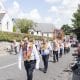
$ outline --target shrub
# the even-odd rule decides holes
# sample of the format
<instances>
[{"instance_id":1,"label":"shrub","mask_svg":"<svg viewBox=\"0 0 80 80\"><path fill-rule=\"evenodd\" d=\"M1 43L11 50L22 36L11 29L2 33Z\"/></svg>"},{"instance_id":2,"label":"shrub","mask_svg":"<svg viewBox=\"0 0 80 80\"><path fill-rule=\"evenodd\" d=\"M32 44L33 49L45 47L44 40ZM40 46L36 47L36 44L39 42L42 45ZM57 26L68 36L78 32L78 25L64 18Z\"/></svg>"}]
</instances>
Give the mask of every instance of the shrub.
<instances>
[{"instance_id":1,"label":"shrub","mask_svg":"<svg viewBox=\"0 0 80 80\"><path fill-rule=\"evenodd\" d=\"M21 40L25 37L37 39L35 40L42 40L43 37L39 36L34 36L29 34L21 33L16 33L12 32L14 33L10 32L0 32L0 41L5 41L12 42L14 40L20 41ZM51 40L51 38L47 38L50 40ZM45 36L45 38L46 38L46 37Z\"/></svg>"}]
</instances>

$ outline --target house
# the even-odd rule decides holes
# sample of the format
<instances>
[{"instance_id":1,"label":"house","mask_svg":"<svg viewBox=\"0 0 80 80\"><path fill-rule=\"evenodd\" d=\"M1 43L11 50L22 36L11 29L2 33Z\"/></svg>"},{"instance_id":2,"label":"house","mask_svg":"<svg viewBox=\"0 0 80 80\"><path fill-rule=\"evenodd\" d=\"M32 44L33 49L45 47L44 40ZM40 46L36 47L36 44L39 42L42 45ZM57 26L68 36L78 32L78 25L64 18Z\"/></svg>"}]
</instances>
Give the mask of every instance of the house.
<instances>
[{"instance_id":1,"label":"house","mask_svg":"<svg viewBox=\"0 0 80 80\"><path fill-rule=\"evenodd\" d=\"M52 24L46 23L38 23L34 25L32 29L29 30L30 34L36 35L39 36L52 37L53 36L53 32L55 28L56 27Z\"/></svg>"},{"instance_id":2,"label":"house","mask_svg":"<svg viewBox=\"0 0 80 80\"><path fill-rule=\"evenodd\" d=\"M13 32L13 24L12 20L9 16L5 9L4 8L3 4L1 2L0 4L0 31Z\"/></svg>"}]
</instances>

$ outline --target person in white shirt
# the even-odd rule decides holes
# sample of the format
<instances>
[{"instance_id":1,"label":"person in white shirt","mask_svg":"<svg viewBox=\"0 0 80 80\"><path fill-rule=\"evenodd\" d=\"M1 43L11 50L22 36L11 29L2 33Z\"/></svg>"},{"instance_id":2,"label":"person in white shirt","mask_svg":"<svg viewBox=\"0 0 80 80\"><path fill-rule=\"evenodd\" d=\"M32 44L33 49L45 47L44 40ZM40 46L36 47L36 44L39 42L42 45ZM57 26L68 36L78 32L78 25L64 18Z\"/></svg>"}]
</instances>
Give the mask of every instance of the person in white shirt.
<instances>
[{"instance_id":1,"label":"person in white shirt","mask_svg":"<svg viewBox=\"0 0 80 80\"><path fill-rule=\"evenodd\" d=\"M71 52L70 51L70 49L71 45L69 41L65 41L64 44L64 54Z\"/></svg>"},{"instance_id":2,"label":"person in white shirt","mask_svg":"<svg viewBox=\"0 0 80 80\"><path fill-rule=\"evenodd\" d=\"M24 38L24 43L22 47L22 56L24 61L24 65L27 75L27 80L32 80L33 78L33 72L36 66L36 61L39 60L39 56L36 48L34 42L33 44L33 40L29 40L29 42L27 38Z\"/></svg>"},{"instance_id":3,"label":"person in white shirt","mask_svg":"<svg viewBox=\"0 0 80 80\"><path fill-rule=\"evenodd\" d=\"M43 39L42 43L41 44L41 52L42 58L44 65L44 73L46 73L48 68L48 64L49 54L50 52L48 42L47 43L46 39Z\"/></svg>"},{"instance_id":4,"label":"person in white shirt","mask_svg":"<svg viewBox=\"0 0 80 80\"><path fill-rule=\"evenodd\" d=\"M11 45L11 51L14 52L16 53L14 54L18 54L19 50L19 46L18 42L15 41L17 40L13 40L13 43Z\"/></svg>"},{"instance_id":5,"label":"person in white shirt","mask_svg":"<svg viewBox=\"0 0 80 80\"><path fill-rule=\"evenodd\" d=\"M59 55L61 58L64 52L64 44L62 40L59 45L60 47L60 51Z\"/></svg>"},{"instance_id":6,"label":"person in white shirt","mask_svg":"<svg viewBox=\"0 0 80 80\"><path fill-rule=\"evenodd\" d=\"M56 38L53 42L53 62L56 62L57 61L58 63L59 59L59 53L60 49L58 40Z\"/></svg>"}]
</instances>

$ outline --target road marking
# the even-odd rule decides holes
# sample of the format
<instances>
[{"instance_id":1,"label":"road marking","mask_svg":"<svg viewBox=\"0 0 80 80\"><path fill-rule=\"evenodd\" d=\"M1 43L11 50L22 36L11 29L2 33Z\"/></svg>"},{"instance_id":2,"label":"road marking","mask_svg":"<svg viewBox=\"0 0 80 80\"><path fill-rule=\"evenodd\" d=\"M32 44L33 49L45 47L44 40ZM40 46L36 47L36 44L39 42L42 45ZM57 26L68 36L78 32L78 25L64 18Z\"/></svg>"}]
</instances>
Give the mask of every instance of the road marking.
<instances>
[{"instance_id":1,"label":"road marking","mask_svg":"<svg viewBox=\"0 0 80 80\"><path fill-rule=\"evenodd\" d=\"M15 65L19 63L17 62L4 66L0 67L0 70L5 69L7 68Z\"/></svg>"}]
</instances>

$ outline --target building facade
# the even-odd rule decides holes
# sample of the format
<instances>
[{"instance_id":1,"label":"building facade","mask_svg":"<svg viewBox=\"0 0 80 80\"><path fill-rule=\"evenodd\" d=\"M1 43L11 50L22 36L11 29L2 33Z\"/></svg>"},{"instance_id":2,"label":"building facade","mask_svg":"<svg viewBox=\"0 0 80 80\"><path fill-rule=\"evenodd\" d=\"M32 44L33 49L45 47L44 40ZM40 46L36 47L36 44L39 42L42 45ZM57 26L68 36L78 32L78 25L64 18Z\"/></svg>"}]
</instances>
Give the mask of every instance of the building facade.
<instances>
[{"instance_id":1,"label":"building facade","mask_svg":"<svg viewBox=\"0 0 80 80\"><path fill-rule=\"evenodd\" d=\"M13 32L13 24L12 20L9 16L5 9L4 8L3 4L1 2L0 5L0 31L11 32Z\"/></svg>"},{"instance_id":2,"label":"building facade","mask_svg":"<svg viewBox=\"0 0 80 80\"><path fill-rule=\"evenodd\" d=\"M33 28L29 30L29 33L33 35L39 36L52 37L53 37L53 33L55 28L53 24L45 23L37 23L35 27L34 25Z\"/></svg>"}]
</instances>

